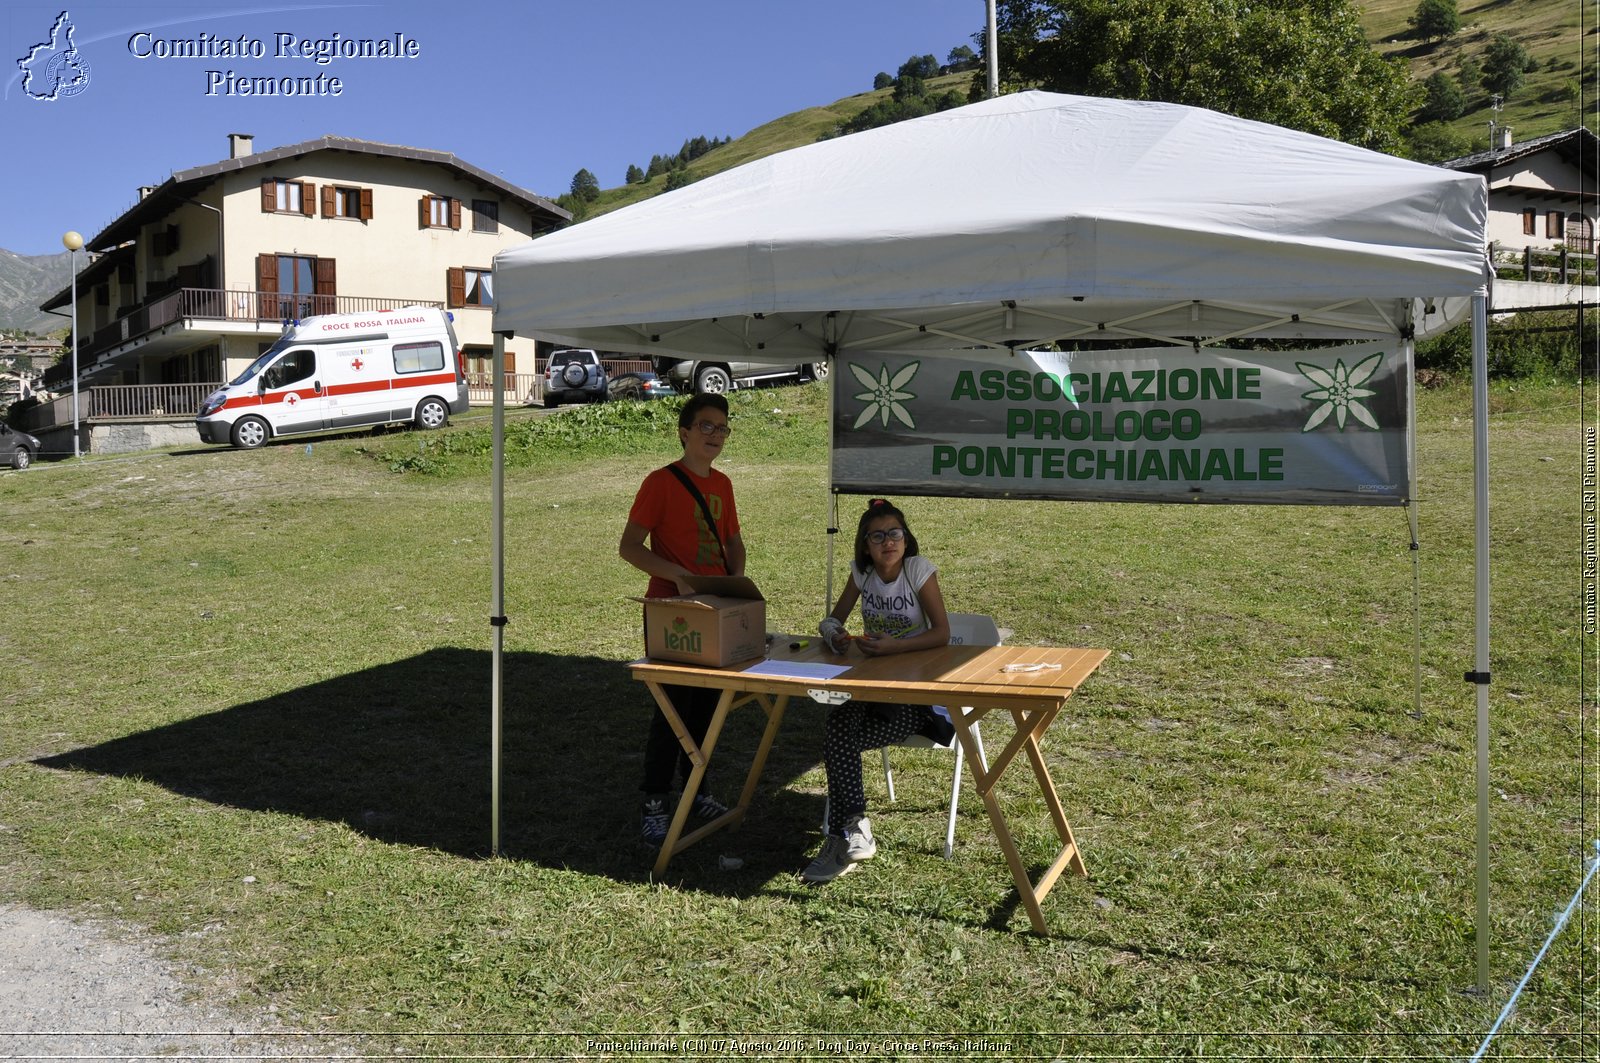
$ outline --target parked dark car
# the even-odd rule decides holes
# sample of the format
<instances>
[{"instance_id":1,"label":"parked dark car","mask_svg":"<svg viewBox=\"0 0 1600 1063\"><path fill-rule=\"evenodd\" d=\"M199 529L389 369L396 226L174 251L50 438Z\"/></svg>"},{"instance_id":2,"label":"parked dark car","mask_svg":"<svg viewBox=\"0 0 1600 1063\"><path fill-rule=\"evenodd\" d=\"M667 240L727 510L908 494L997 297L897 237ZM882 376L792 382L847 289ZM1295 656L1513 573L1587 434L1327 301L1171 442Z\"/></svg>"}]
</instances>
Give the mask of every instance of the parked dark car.
<instances>
[{"instance_id":1,"label":"parked dark car","mask_svg":"<svg viewBox=\"0 0 1600 1063\"><path fill-rule=\"evenodd\" d=\"M41 450L41 443L39 439L27 433L13 429L8 425L0 424L0 461L20 470L28 467Z\"/></svg>"},{"instance_id":2,"label":"parked dark car","mask_svg":"<svg viewBox=\"0 0 1600 1063\"><path fill-rule=\"evenodd\" d=\"M609 397L613 400L635 400L665 398L675 393L672 387L653 372L647 371L621 373L611 378L609 384Z\"/></svg>"}]
</instances>

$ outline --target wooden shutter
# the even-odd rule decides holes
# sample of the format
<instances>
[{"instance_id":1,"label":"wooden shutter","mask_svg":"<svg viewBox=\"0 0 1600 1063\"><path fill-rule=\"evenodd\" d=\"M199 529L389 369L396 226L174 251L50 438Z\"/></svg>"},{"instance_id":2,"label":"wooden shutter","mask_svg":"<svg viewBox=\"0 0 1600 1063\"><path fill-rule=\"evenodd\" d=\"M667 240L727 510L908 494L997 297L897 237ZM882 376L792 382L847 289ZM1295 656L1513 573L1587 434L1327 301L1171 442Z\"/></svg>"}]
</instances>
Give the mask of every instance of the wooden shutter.
<instances>
[{"instance_id":1,"label":"wooden shutter","mask_svg":"<svg viewBox=\"0 0 1600 1063\"><path fill-rule=\"evenodd\" d=\"M335 259L318 257L313 260L314 291L313 312L317 314L329 314L337 312Z\"/></svg>"},{"instance_id":2,"label":"wooden shutter","mask_svg":"<svg viewBox=\"0 0 1600 1063\"><path fill-rule=\"evenodd\" d=\"M332 185L324 185L321 191L321 213L323 217L336 217L336 188Z\"/></svg>"},{"instance_id":3,"label":"wooden shutter","mask_svg":"<svg viewBox=\"0 0 1600 1063\"><path fill-rule=\"evenodd\" d=\"M460 200L452 197L449 201L449 218L450 228L458 231L461 227L461 212L462 204Z\"/></svg>"},{"instance_id":4,"label":"wooden shutter","mask_svg":"<svg viewBox=\"0 0 1600 1063\"><path fill-rule=\"evenodd\" d=\"M451 308L458 308L465 305L465 269L461 267L449 267L447 271L447 306Z\"/></svg>"},{"instance_id":5,"label":"wooden shutter","mask_svg":"<svg viewBox=\"0 0 1600 1063\"><path fill-rule=\"evenodd\" d=\"M277 183L275 179L267 178L261 181L261 208L262 212L272 213L276 211L276 193Z\"/></svg>"},{"instance_id":6,"label":"wooden shutter","mask_svg":"<svg viewBox=\"0 0 1600 1063\"><path fill-rule=\"evenodd\" d=\"M301 199L302 203L301 210L302 214L309 217L314 216L316 207L316 185L311 182L300 182L302 193Z\"/></svg>"},{"instance_id":7,"label":"wooden shutter","mask_svg":"<svg viewBox=\"0 0 1600 1063\"><path fill-rule=\"evenodd\" d=\"M257 256L257 291L265 293L277 293L277 268L276 255L264 253Z\"/></svg>"},{"instance_id":8,"label":"wooden shutter","mask_svg":"<svg viewBox=\"0 0 1600 1063\"><path fill-rule=\"evenodd\" d=\"M419 227L425 229L429 227L429 205L431 196L423 195L419 201Z\"/></svg>"},{"instance_id":9,"label":"wooden shutter","mask_svg":"<svg viewBox=\"0 0 1600 1063\"><path fill-rule=\"evenodd\" d=\"M504 353L503 360L503 371L508 375L516 373L515 352L508 350Z\"/></svg>"},{"instance_id":10,"label":"wooden shutter","mask_svg":"<svg viewBox=\"0 0 1600 1063\"><path fill-rule=\"evenodd\" d=\"M368 188L361 188L359 194L359 214L360 220L367 221L371 220L373 216L372 190Z\"/></svg>"},{"instance_id":11,"label":"wooden shutter","mask_svg":"<svg viewBox=\"0 0 1600 1063\"><path fill-rule=\"evenodd\" d=\"M314 275L315 293L320 296L332 296L336 294L336 260L332 258L319 258L314 259Z\"/></svg>"}]
</instances>

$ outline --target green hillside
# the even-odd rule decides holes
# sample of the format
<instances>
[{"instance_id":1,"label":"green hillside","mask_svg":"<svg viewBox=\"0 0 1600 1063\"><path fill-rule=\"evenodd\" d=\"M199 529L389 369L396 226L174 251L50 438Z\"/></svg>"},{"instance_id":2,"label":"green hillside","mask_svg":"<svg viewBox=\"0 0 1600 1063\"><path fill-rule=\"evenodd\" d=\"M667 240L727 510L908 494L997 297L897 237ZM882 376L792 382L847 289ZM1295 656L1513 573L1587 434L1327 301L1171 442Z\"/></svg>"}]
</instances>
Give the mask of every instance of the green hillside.
<instances>
[{"instance_id":1,"label":"green hillside","mask_svg":"<svg viewBox=\"0 0 1600 1063\"><path fill-rule=\"evenodd\" d=\"M1583 58L1594 53L1597 41L1594 10L1583 20L1583 4L1565 0L1458 0L1461 29L1448 40L1426 42L1415 39L1407 22L1417 10L1417 0L1368 0L1359 4L1369 39L1382 55L1406 59L1418 84L1436 72L1458 77L1463 58L1480 58L1494 36L1504 33L1521 43L1538 67L1527 74L1524 84L1504 103L1497 121L1512 128L1515 139L1523 140L1581 125L1586 117L1593 128L1596 94L1595 65ZM1446 125L1469 141L1472 151L1488 147L1489 120L1495 117L1488 92L1481 90L1469 95L1467 113Z\"/></svg>"},{"instance_id":2,"label":"green hillside","mask_svg":"<svg viewBox=\"0 0 1600 1063\"><path fill-rule=\"evenodd\" d=\"M892 89L870 90L820 106L785 115L754 129L690 162L685 170L691 180L697 180L755 159L814 142L873 104L890 96ZM643 184L625 185L604 190L590 208L591 217L659 194L665 188L666 177L658 176ZM964 72L928 79L927 90L935 94L953 90L964 92L971 83L972 73ZM643 163L653 149L646 146L641 152ZM863 74L863 82L870 82L872 74Z\"/></svg>"},{"instance_id":3,"label":"green hillside","mask_svg":"<svg viewBox=\"0 0 1600 1063\"><path fill-rule=\"evenodd\" d=\"M1368 0L1358 3L1369 40L1381 55L1407 60L1420 93L1421 82L1437 71L1456 77L1463 57L1480 58L1496 34L1507 33L1521 43L1537 65L1517 92L1504 102L1497 118L1519 141L1573 127L1594 116L1596 91L1594 64L1583 65L1584 48L1592 52L1597 44L1595 25L1580 26L1581 5L1568 0L1458 0L1461 28L1451 39L1424 42L1413 37L1409 21L1417 9L1417 0ZM687 165L688 178L697 180L751 160L807 144L891 93L890 89L862 93L777 118L705 154ZM1468 94L1466 113L1445 125L1450 133L1428 161L1487 148L1493 110L1488 92L1480 89ZM590 217L657 195L667 187L664 175L645 183L604 189L588 211ZM972 83L973 73L965 72L928 80L929 92L964 91ZM663 145L640 145L641 163ZM863 70L863 84L872 75Z\"/></svg>"}]
</instances>

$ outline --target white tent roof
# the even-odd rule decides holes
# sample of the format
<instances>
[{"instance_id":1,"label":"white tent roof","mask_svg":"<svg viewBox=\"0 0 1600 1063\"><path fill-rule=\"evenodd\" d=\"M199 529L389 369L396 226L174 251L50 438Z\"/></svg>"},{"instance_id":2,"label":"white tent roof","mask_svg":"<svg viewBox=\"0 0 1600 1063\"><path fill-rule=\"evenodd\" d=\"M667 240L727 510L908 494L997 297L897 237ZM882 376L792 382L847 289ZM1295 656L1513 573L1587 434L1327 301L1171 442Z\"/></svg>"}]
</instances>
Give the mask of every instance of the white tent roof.
<instances>
[{"instance_id":1,"label":"white tent roof","mask_svg":"<svg viewBox=\"0 0 1600 1063\"><path fill-rule=\"evenodd\" d=\"M1486 190L1481 178L1403 160L1315 136L1186 106L1026 92L786 151L497 254L494 329L605 349L796 362L839 348L1016 346L1061 339L1261 336L1351 338L1394 335L1410 299L1438 300L1438 312L1418 320L1421 332L1437 330L1461 298L1485 293Z\"/></svg>"}]
</instances>

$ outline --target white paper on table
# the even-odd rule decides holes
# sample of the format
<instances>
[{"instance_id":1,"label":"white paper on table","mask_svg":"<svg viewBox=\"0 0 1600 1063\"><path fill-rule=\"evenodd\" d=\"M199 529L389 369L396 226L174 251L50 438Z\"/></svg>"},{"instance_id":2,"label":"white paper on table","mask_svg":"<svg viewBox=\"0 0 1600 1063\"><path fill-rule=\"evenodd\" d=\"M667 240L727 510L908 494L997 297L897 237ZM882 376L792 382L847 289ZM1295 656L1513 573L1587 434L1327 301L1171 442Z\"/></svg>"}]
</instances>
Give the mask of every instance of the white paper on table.
<instances>
[{"instance_id":1,"label":"white paper on table","mask_svg":"<svg viewBox=\"0 0 1600 1063\"><path fill-rule=\"evenodd\" d=\"M799 678L813 680L830 680L849 670L851 666L847 664L832 664L820 662L802 662L768 659L741 670L747 674L764 675Z\"/></svg>"}]
</instances>

